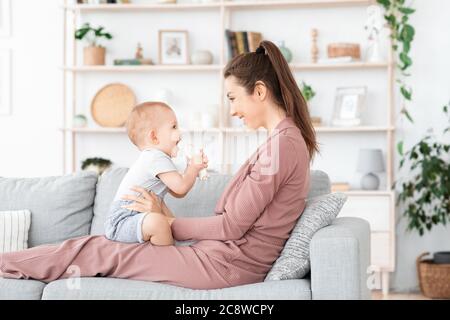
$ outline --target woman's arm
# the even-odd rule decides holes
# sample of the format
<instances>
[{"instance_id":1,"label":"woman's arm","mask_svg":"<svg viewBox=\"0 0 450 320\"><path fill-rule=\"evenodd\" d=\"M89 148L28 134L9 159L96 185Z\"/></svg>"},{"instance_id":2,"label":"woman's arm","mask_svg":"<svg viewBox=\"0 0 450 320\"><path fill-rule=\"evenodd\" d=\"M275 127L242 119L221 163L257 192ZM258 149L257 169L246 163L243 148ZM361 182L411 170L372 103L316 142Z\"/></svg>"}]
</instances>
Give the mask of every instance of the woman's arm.
<instances>
[{"instance_id":1,"label":"woman's arm","mask_svg":"<svg viewBox=\"0 0 450 320\"><path fill-rule=\"evenodd\" d=\"M182 241L189 240L236 240L242 238L245 233L251 228L262 213L267 205L269 205L280 188L281 184L285 182L285 177L291 174L299 156L296 152L293 143L289 141L287 137L280 137L278 152L272 152L269 165L274 165L276 161L277 168L269 174L266 162L263 167L261 159L257 160L251 171L242 182L237 193L228 199L223 214L211 217L191 218L176 218L172 224L172 233L175 239Z\"/></svg>"}]
</instances>

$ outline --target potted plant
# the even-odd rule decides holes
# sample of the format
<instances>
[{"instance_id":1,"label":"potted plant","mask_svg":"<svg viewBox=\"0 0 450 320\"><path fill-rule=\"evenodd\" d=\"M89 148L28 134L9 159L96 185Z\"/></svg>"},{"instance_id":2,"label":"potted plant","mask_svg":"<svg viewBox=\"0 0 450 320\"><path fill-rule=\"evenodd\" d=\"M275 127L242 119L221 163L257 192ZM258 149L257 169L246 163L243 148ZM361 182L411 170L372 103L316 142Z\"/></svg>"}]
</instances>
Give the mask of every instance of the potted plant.
<instances>
[{"instance_id":1,"label":"potted plant","mask_svg":"<svg viewBox=\"0 0 450 320\"><path fill-rule=\"evenodd\" d=\"M314 90L313 90L311 86L307 84L303 81L302 80L301 88L301 90L300 88L302 94L308 103L316 94Z\"/></svg>"},{"instance_id":2,"label":"potted plant","mask_svg":"<svg viewBox=\"0 0 450 320\"><path fill-rule=\"evenodd\" d=\"M113 38L110 33L104 32L104 28L100 26L101 27L95 28L91 27L89 23L85 23L83 26L75 31L75 40L83 40L87 42L88 46L84 48L84 65L105 65L106 48L99 44L99 40L103 38L110 40Z\"/></svg>"},{"instance_id":3,"label":"potted plant","mask_svg":"<svg viewBox=\"0 0 450 320\"><path fill-rule=\"evenodd\" d=\"M303 96L307 102L309 109L310 107L310 101L315 97L316 93L312 88L312 87L303 81L302 81L301 85L300 90ZM314 117L312 116L311 118L313 125L320 125L321 123L321 118L319 117Z\"/></svg>"},{"instance_id":4,"label":"potted plant","mask_svg":"<svg viewBox=\"0 0 450 320\"><path fill-rule=\"evenodd\" d=\"M102 175L105 170L109 168L112 164L113 163L109 160L101 158L87 158L89 159L85 159L82 163L81 169L84 170L89 171L93 171L97 172L98 175Z\"/></svg>"},{"instance_id":5,"label":"potted plant","mask_svg":"<svg viewBox=\"0 0 450 320\"><path fill-rule=\"evenodd\" d=\"M430 232L435 225L446 225L450 218L450 163L449 158L450 144L438 142L431 129L430 132L407 152L403 153L403 145L399 144L399 153L401 157L399 168L403 167L408 160L408 178L403 181L396 181L393 185L401 184L400 192L397 199L397 204L401 202L404 206L403 216L408 220L407 230L417 231L421 237L426 231ZM417 269L421 291L425 296L433 298L450 298L450 258L450 252L436 252L433 259L422 260L429 253L424 253L417 258ZM444 106L443 111L450 124L448 106ZM450 125L443 132L443 141L450 132Z\"/></svg>"}]
</instances>

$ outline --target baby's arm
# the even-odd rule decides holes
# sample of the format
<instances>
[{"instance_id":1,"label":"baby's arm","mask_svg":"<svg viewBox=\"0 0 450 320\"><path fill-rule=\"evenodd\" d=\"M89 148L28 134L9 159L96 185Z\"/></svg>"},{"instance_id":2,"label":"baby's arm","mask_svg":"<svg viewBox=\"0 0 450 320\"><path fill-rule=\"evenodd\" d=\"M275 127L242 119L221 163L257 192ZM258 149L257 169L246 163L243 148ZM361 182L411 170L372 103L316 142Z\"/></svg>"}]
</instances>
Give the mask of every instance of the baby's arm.
<instances>
[{"instance_id":1,"label":"baby's arm","mask_svg":"<svg viewBox=\"0 0 450 320\"><path fill-rule=\"evenodd\" d=\"M171 194L175 194L176 197L183 197L187 194L194 184L197 176L198 175L198 171L192 168L188 167L183 175L175 171L168 172L164 173L158 175L158 178L172 191Z\"/></svg>"},{"instance_id":2,"label":"baby's arm","mask_svg":"<svg viewBox=\"0 0 450 320\"><path fill-rule=\"evenodd\" d=\"M207 168L208 161L205 155L202 152L202 157L203 161L200 163L196 163L191 160L183 175L176 171L172 171L158 174L158 178L168 187L171 192L170 193L176 197L184 197L189 191L193 186L200 171L203 169Z\"/></svg>"}]
</instances>

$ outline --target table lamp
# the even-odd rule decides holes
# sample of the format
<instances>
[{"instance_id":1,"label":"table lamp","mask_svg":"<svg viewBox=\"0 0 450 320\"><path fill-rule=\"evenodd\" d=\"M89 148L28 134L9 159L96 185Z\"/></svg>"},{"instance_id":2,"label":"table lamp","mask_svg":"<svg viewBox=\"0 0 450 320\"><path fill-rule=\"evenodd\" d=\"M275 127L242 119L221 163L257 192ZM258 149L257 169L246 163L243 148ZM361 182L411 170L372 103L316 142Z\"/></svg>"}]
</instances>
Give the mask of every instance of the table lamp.
<instances>
[{"instance_id":1,"label":"table lamp","mask_svg":"<svg viewBox=\"0 0 450 320\"><path fill-rule=\"evenodd\" d=\"M361 188L364 190L378 190L380 183L379 177L373 173L376 172L384 172L384 166L382 153L382 149L361 149L359 152L359 156L358 160L357 171L365 174L361 179Z\"/></svg>"}]
</instances>

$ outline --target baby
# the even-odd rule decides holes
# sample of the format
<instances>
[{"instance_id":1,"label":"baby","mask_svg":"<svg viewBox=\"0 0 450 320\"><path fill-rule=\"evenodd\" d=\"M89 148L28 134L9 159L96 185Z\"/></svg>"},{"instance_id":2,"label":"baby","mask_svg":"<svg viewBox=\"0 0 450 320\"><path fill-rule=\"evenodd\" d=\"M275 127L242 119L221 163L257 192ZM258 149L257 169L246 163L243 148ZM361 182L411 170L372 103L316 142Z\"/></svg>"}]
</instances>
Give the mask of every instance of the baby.
<instances>
[{"instance_id":1,"label":"baby","mask_svg":"<svg viewBox=\"0 0 450 320\"><path fill-rule=\"evenodd\" d=\"M127 132L130 139L138 148L141 152L139 157L131 167L121 182L110 209L109 215L105 223L105 235L108 239L123 242L133 243L150 241L153 245L173 245L173 239L170 226L165 216L173 217L172 213L165 204L163 200L167 192L178 198L184 197L193 186L200 171L206 168L208 160L203 153L196 157L199 161L190 161L184 173L180 175L170 157L176 157L178 150L177 146L180 141L180 135L175 114L168 105L158 102L147 102L136 106L129 116L126 125ZM162 213L141 213L126 208L133 201L123 199L124 195L141 195L133 187L140 186L157 195L161 200Z\"/></svg>"}]
</instances>

